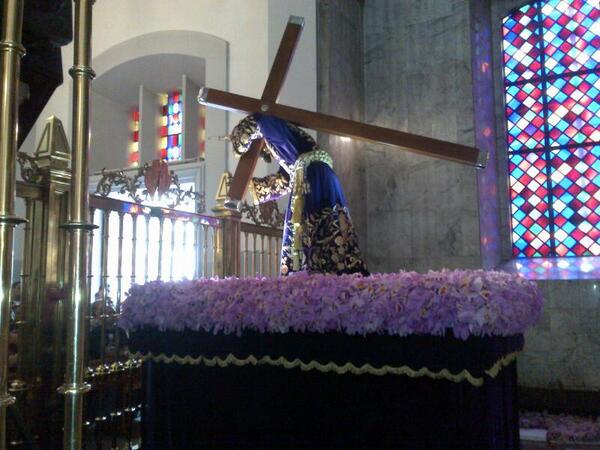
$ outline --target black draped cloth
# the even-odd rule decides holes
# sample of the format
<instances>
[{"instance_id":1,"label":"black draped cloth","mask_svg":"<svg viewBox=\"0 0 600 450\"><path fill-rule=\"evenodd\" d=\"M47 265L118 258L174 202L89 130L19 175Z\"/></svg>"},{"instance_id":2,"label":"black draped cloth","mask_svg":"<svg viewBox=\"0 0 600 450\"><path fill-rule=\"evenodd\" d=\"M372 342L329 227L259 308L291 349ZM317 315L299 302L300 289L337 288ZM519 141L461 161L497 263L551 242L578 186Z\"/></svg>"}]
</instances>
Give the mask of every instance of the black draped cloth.
<instances>
[{"instance_id":1,"label":"black draped cloth","mask_svg":"<svg viewBox=\"0 0 600 450\"><path fill-rule=\"evenodd\" d=\"M203 332L162 332L148 328L131 333L130 349L139 356L144 356L143 449L177 450L196 449L450 449L496 450L519 448L515 356L524 344L522 336L457 339L453 337L415 336L402 337L382 335L355 336L333 333L322 334L310 333L267 334L247 332L241 336L208 334Z\"/></svg>"},{"instance_id":2,"label":"black draped cloth","mask_svg":"<svg viewBox=\"0 0 600 450\"><path fill-rule=\"evenodd\" d=\"M20 80L27 86L29 92L24 101L19 108L19 125L18 146L20 147L31 130L39 116L57 87L63 83L63 72L61 48L72 41L72 0L26 0L24 4L23 29L23 44L26 50L26 54L21 61ZM5 0L0 0L0 11L3 6Z\"/></svg>"}]
</instances>

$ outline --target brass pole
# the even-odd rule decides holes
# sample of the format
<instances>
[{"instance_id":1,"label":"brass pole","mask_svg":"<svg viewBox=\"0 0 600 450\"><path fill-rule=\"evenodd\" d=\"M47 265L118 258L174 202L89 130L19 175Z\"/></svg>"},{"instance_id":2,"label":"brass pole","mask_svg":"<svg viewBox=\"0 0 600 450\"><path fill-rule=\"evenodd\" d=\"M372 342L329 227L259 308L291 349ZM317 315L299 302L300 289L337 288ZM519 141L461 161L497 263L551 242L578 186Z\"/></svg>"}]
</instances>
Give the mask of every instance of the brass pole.
<instances>
[{"instance_id":1,"label":"brass pole","mask_svg":"<svg viewBox=\"0 0 600 450\"><path fill-rule=\"evenodd\" d=\"M122 273L123 246L124 218L124 212L118 212L118 250L117 273L117 284L116 297L113 314L120 312L121 299L122 281L123 276ZM118 333L116 333L117 339L118 337Z\"/></svg>"},{"instance_id":2,"label":"brass pole","mask_svg":"<svg viewBox=\"0 0 600 450\"><path fill-rule=\"evenodd\" d=\"M188 252L188 236L189 222L183 222L177 221L181 226L181 231L183 235L182 240L179 241L179 245L177 247L180 253L178 258L172 260L172 266L180 259L187 260ZM182 278L185 278L185 275L182 275Z\"/></svg>"},{"instance_id":3,"label":"brass pole","mask_svg":"<svg viewBox=\"0 0 600 450\"><path fill-rule=\"evenodd\" d=\"M8 393L7 379L8 373L8 348L10 317L10 307L13 261L14 228L16 224L22 223L23 219L15 217L14 210L16 186L15 182L18 123L18 94L20 71L20 59L26 53L21 42L22 34L23 0L5 0L3 4L2 29L0 44L0 160L0 351L0 450L4 450L6 445L6 408L16 400Z\"/></svg>"},{"instance_id":4,"label":"brass pole","mask_svg":"<svg viewBox=\"0 0 600 450\"><path fill-rule=\"evenodd\" d=\"M159 217L159 230L158 253L158 259L157 276L157 280L162 280L162 268L163 246L164 223L164 216Z\"/></svg>"},{"instance_id":5,"label":"brass pole","mask_svg":"<svg viewBox=\"0 0 600 450\"><path fill-rule=\"evenodd\" d=\"M26 210L26 215L28 222L25 226L24 233L24 244L22 268L21 281L21 326L19 332L18 355L19 359L18 370L18 377L24 384L31 383L33 379L32 375L35 355L32 351L34 348L35 343L30 343L28 337L33 333L33 329L34 315L31 307L33 303L31 300L33 290L31 287L33 277L32 274L34 240L33 225L35 222L35 208L37 200L29 198L25 198Z\"/></svg>"},{"instance_id":6,"label":"brass pole","mask_svg":"<svg viewBox=\"0 0 600 450\"><path fill-rule=\"evenodd\" d=\"M171 218L171 243L170 252L169 275L169 281L173 281L173 267L175 260L174 255L175 257L175 231L176 223L177 223L175 219Z\"/></svg>"},{"instance_id":7,"label":"brass pole","mask_svg":"<svg viewBox=\"0 0 600 450\"><path fill-rule=\"evenodd\" d=\"M130 278L131 280L130 285L136 284L136 261L137 239L137 221L139 215L135 214L131 216L132 218L132 236L131 240L132 244L131 263L131 274Z\"/></svg>"},{"instance_id":8,"label":"brass pole","mask_svg":"<svg viewBox=\"0 0 600 450\"><path fill-rule=\"evenodd\" d=\"M199 223L196 222L192 224L194 232L193 239L194 237L194 242L195 262L195 266L194 279L197 279L201 277L201 258L202 252L201 254L200 239L200 228Z\"/></svg>"},{"instance_id":9,"label":"brass pole","mask_svg":"<svg viewBox=\"0 0 600 450\"><path fill-rule=\"evenodd\" d=\"M74 28L74 64L69 72L74 82L73 93L72 140L72 175L70 187L69 210L69 221L62 226L69 231L70 268L69 273L69 300L67 318L67 344L65 381L59 391L65 395L65 405L63 450L80 450L82 445L82 422L83 394L91 388L84 381L85 320L88 303L87 252L87 240L89 231L95 227L89 222L88 189L88 164L90 144L90 91L91 81L95 75L90 66L91 56L92 13L94 0L74 0L75 7Z\"/></svg>"},{"instance_id":10,"label":"brass pole","mask_svg":"<svg viewBox=\"0 0 600 450\"><path fill-rule=\"evenodd\" d=\"M248 237L248 232L243 232L244 240L244 249L242 252L243 257L242 255L243 264L241 276L242 275L247 278L249 271L249 267L248 248L249 244Z\"/></svg>"},{"instance_id":11,"label":"brass pole","mask_svg":"<svg viewBox=\"0 0 600 450\"><path fill-rule=\"evenodd\" d=\"M217 229L212 228L214 232L213 239L213 274L219 277L234 276L239 276L241 236L241 214L236 211L227 210L224 206L218 204L213 210L217 218L221 219L221 226ZM256 251L256 236L254 236L254 248ZM256 268L257 264L256 258L258 257L255 253L255 259L254 263Z\"/></svg>"},{"instance_id":12,"label":"brass pole","mask_svg":"<svg viewBox=\"0 0 600 450\"><path fill-rule=\"evenodd\" d=\"M93 260L94 244L95 246L94 239L94 234L93 230L89 232L88 243L88 282L87 291L88 299L92 299L92 294L91 290L92 286L92 281L94 277L93 270ZM93 224L95 220L95 214L96 208L90 208L90 219Z\"/></svg>"},{"instance_id":13,"label":"brass pole","mask_svg":"<svg viewBox=\"0 0 600 450\"><path fill-rule=\"evenodd\" d=\"M149 259L150 237L150 216L146 214L145 219L145 254L144 279L146 283L149 279Z\"/></svg>"},{"instance_id":14,"label":"brass pole","mask_svg":"<svg viewBox=\"0 0 600 450\"><path fill-rule=\"evenodd\" d=\"M253 271L251 275L255 277L256 276L260 275L259 270L260 272L259 265L259 253L257 243L257 235L256 233L252 233L253 251Z\"/></svg>"},{"instance_id":15,"label":"brass pole","mask_svg":"<svg viewBox=\"0 0 600 450\"><path fill-rule=\"evenodd\" d=\"M207 278L209 277L208 266L208 232L209 228L207 224L203 224L203 251L202 249L203 255L203 278Z\"/></svg>"},{"instance_id":16,"label":"brass pole","mask_svg":"<svg viewBox=\"0 0 600 450\"><path fill-rule=\"evenodd\" d=\"M99 352L102 363L105 361L105 355L106 341L105 343L106 334L105 330L106 326L106 318L108 291L109 286L108 285L108 260L110 229L110 210L104 210L102 213L102 221L101 260L100 289L102 306L101 304L99 321L100 325L100 347ZM92 315L96 314L96 311L92 311ZM93 302L96 303L96 299L95 296Z\"/></svg>"}]
</instances>

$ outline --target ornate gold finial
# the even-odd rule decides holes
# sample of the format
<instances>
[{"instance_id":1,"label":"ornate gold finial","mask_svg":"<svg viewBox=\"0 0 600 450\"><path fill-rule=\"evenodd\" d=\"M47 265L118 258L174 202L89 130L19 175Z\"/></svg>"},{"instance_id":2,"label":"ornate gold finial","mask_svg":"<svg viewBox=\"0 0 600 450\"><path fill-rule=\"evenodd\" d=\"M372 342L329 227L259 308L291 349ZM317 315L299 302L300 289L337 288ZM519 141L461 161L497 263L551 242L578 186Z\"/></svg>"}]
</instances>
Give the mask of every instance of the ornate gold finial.
<instances>
[{"instance_id":1,"label":"ornate gold finial","mask_svg":"<svg viewBox=\"0 0 600 450\"><path fill-rule=\"evenodd\" d=\"M226 212L228 211L238 213L239 211L240 202L235 202L231 200L228 196L229 187L232 179L232 175L229 171L225 171L222 175L220 179L215 200L216 200L216 205L213 209L213 212L220 213Z\"/></svg>"},{"instance_id":2,"label":"ornate gold finial","mask_svg":"<svg viewBox=\"0 0 600 450\"><path fill-rule=\"evenodd\" d=\"M61 168L65 169L69 168L71 159L71 153L67 138L61 121L55 116L50 116L47 120L43 133L35 153L37 163L40 168L51 167L57 169Z\"/></svg>"},{"instance_id":3,"label":"ornate gold finial","mask_svg":"<svg viewBox=\"0 0 600 450\"><path fill-rule=\"evenodd\" d=\"M70 170L71 154L69 144L61 121L56 116L52 116L47 119L46 124L34 156L29 155L23 152L18 152L17 158L21 171L21 176L25 181L33 183L39 183L44 181L48 183L53 183L57 186L59 191L68 189L71 175Z\"/></svg>"}]
</instances>

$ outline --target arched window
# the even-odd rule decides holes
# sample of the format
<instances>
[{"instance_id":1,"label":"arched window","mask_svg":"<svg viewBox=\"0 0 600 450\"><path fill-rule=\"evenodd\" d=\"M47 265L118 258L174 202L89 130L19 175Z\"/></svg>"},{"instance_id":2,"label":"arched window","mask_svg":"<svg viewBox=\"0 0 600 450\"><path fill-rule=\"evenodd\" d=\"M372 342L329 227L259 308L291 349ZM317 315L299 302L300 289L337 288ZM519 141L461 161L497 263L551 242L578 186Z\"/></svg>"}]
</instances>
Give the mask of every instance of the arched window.
<instances>
[{"instance_id":1,"label":"arched window","mask_svg":"<svg viewBox=\"0 0 600 450\"><path fill-rule=\"evenodd\" d=\"M600 11L599 0L549 0L532 2L518 9L503 19L503 39L506 118L512 221L513 256L517 257L600 256Z\"/></svg>"}]
</instances>

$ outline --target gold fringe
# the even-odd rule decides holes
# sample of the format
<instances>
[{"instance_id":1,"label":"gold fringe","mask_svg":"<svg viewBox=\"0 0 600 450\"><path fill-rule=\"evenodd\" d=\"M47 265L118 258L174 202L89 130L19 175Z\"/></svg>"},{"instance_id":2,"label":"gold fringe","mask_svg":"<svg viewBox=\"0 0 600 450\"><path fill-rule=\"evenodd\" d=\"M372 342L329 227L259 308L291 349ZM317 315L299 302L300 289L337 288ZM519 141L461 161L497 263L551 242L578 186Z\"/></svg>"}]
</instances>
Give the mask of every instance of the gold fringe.
<instances>
[{"instance_id":1,"label":"gold fringe","mask_svg":"<svg viewBox=\"0 0 600 450\"><path fill-rule=\"evenodd\" d=\"M522 352L519 350L508 354L499 359L493 366L484 372L493 379L498 375L502 368L506 367L511 363L516 360L517 356Z\"/></svg>"},{"instance_id":2,"label":"gold fringe","mask_svg":"<svg viewBox=\"0 0 600 450\"><path fill-rule=\"evenodd\" d=\"M274 359L269 356L265 356L258 359L253 355L241 360L231 353L224 359L218 357L208 358L203 356L193 357L189 355L182 357L178 355L167 356L163 353L155 355L151 352L144 354L137 352L132 357L162 363L172 363L194 365L204 364L205 366L212 367L218 366L223 368L232 365L240 367L248 364L255 366L262 365L281 366L287 369L299 368L303 371L317 370L321 372L334 372L338 374L344 374L348 373L356 375L368 374L380 376L388 374L401 375L406 375L412 378L427 377L434 379L444 379L458 383L466 380L472 385L478 387L483 385L483 377L475 377L465 369L455 375L445 368L437 373L425 367L415 370L408 366L394 367L386 365L377 368L367 363L359 367L350 362L341 366L333 362L322 364L314 360L306 363L299 359L289 360L283 357ZM489 369L484 372L494 379L502 368L514 361L520 352L516 351L501 358Z\"/></svg>"}]
</instances>

